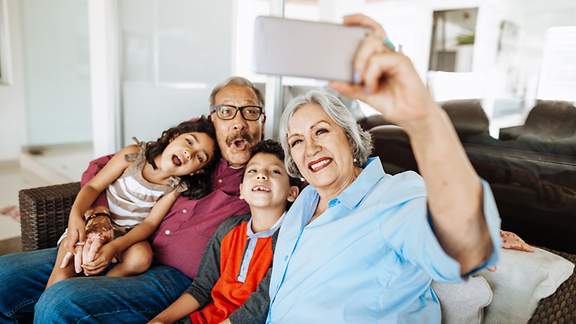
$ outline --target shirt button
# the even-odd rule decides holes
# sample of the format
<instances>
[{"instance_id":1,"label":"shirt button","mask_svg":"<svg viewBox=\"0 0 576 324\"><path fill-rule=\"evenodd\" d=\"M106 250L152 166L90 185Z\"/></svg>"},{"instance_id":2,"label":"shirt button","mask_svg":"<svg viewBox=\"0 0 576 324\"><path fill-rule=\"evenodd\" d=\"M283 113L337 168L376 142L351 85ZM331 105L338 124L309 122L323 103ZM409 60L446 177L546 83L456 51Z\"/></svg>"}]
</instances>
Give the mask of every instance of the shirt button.
<instances>
[{"instance_id":1,"label":"shirt button","mask_svg":"<svg viewBox=\"0 0 576 324\"><path fill-rule=\"evenodd\" d=\"M183 209L182 212L183 213L187 213L187 209Z\"/></svg>"},{"instance_id":2,"label":"shirt button","mask_svg":"<svg viewBox=\"0 0 576 324\"><path fill-rule=\"evenodd\" d=\"M172 232L168 229L169 230L165 230L164 234L165 232L165 235L170 235L171 233Z\"/></svg>"},{"instance_id":3,"label":"shirt button","mask_svg":"<svg viewBox=\"0 0 576 324\"><path fill-rule=\"evenodd\" d=\"M288 261L288 258L290 257L286 256L284 257L284 261Z\"/></svg>"},{"instance_id":4,"label":"shirt button","mask_svg":"<svg viewBox=\"0 0 576 324\"><path fill-rule=\"evenodd\" d=\"M218 179L218 183L222 183L222 179Z\"/></svg>"}]
</instances>

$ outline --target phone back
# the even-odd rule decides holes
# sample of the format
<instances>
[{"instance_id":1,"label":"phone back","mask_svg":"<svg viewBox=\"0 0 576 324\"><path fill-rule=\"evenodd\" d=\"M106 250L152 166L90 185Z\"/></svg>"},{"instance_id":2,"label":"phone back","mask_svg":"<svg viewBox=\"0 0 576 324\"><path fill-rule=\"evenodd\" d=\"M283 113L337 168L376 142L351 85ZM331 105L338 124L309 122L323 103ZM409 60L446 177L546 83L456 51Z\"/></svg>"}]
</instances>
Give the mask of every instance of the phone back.
<instances>
[{"instance_id":1,"label":"phone back","mask_svg":"<svg viewBox=\"0 0 576 324\"><path fill-rule=\"evenodd\" d=\"M300 77L329 80L352 81L353 75L352 65L355 52L360 42L368 31L361 27L352 27L329 23L297 20L265 16L260 16L256 18L255 29L253 66L256 73Z\"/></svg>"}]
</instances>

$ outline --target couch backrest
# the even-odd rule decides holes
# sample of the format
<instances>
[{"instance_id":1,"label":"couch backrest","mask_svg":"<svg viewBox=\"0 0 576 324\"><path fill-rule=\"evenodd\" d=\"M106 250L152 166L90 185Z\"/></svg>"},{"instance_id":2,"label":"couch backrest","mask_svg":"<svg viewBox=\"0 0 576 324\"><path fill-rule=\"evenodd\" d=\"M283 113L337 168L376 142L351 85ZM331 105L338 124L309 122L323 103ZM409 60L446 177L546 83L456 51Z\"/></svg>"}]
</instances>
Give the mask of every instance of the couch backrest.
<instances>
[{"instance_id":1,"label":"couch backrest","mask_svg":"<svg viewBox=\"0 0 576 324\"><path fill-rule=\"evenodd\" d=\"M479 100L445 102L441 104L451 119L470 160L479 175L490 183L503 221L502 228L516 232L529 242L557 250L576 253L576 246L572 237L576 237L576 154L565 154L562 141L541 143L536 133L522 135L515 140L503 141L490 137L488 130L488 121ZM399 127L387 124L376 126L378 119L372 118L372 126L369 130L373 138L374 146L374 154L380 157L387 172L393 174L409 170L418 171L416 163L407 134ZM562 109L539 111L532 118L532 122L536 123L547 115L557 113L567 116L572 112L565 105ZM569 134L568 130L548 132L557 135ZM567 148L576 149L575 145L568 144ZM532 130L545 131L537 129L538 125L534 125Z\"/></svg>"}]
</instances>

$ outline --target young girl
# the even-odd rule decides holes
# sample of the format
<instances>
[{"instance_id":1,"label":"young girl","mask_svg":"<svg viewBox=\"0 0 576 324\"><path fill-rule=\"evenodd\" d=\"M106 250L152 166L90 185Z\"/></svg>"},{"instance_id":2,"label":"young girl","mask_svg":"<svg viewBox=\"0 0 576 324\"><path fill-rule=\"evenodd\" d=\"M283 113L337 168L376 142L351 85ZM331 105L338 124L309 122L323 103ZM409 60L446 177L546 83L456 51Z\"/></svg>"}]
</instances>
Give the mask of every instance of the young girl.
<instances>
[{"instance_id":1,"label":"young girl","mask_svg":"<svg viewBox=\"0 0 576 324\"><path fill-rule=\"evenodd\" d=\"M180 194L187 196L191 199L197 199L207 194L210 189L210 172L219 158L213 125L208 119L203 116L197 120L184 122L163 132L161 137L155 142L143 143L128 146L116 153L103 169L80 190L71 209L67 230L62 236L55 265L48 282L47 287L59 281L69 278L82 271L87 275L95 275L106 269L111 262L118 262L107 272L107 276L129 276L146 271L152 262L152 250L146 239L156 230L163 218ZM100 206L86 212L96 199L105 189L110 212L107 208ZM69 262L76 253L74 264Z\"/></svg>"}]
</instances>

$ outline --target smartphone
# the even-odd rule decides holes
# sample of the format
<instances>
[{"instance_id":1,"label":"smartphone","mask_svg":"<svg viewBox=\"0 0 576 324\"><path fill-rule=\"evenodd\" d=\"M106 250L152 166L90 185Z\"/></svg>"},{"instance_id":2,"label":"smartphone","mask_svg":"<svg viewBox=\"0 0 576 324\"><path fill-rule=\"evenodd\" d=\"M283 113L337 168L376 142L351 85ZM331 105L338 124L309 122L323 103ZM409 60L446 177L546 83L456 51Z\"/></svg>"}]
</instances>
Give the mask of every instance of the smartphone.
<instances>
[{"instance_id":1,"label":"smartphone","mask_svg":"<svg viewBox=\"0 0 576 324\"><path fill-rule=\"evenodd\" d=\"M253 65L254 72L262 74L310 78L328 80L353 81L353 59L357 48L369 30L362 27L353 27L330 23L289 19L267 16L260 16L256 18L255 29Z\"/></svg>"}]
</instances>

